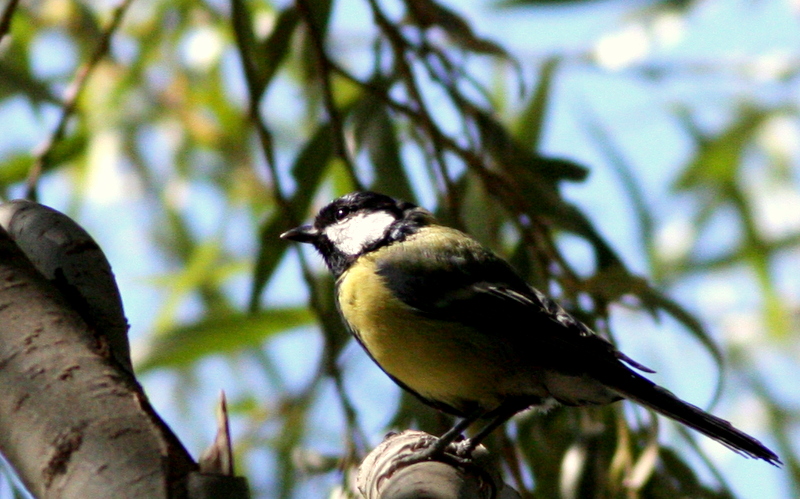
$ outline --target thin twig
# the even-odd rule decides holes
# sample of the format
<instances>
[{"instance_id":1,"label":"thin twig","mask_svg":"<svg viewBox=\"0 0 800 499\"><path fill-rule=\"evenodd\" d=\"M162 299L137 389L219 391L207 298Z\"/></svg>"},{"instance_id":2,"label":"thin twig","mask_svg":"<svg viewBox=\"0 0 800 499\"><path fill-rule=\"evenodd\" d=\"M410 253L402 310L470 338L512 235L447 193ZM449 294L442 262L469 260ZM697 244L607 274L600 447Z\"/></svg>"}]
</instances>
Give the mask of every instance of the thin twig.
<instances>
[{"instance_id":1,"label":"thin twig","mask_svg":"<svg viewBox=\"0 0 800 499\"><path fill-rule=\"evenodd\" d=\"M242 60L249 97L248 114L259 139L266 161L272 187L272 194L279 208L285 215L291 225L298 223L297 216L294 212L291 199L284 194L274 159L274 147L271 133L265 124L259 112L259 102L264 90L260 88L254 64L248 59L250 52L246 44L247 39L238 29L234 29L237 46ZM366 441L363 432L357 423L354 409L341 387L341 375L332 357L337 352L333 350L334 340L325 334L325 349L315 376L305 392L310 395L326 374L333 377L339 390L348 428L348 439L353 434L359 435L362 442ZM303 252L298 250L299 261L302 275L310 292L309 307L317 317L317 322L323 325L326 319L323 313L323 305L314 274ZM328 76L323 79L330 100L327 101L329 118L340 143L339 156L347 162L342 129L329 87ZM298 1L298 9L305 18L310 30L314 27L309 8L304 2ZM318 45L318 57L323 60L317 62L325 65L325 74L329 75L331 71L328 60ZM353 173L355 185L359 185L351 163L347 163ZM352 443L348 447L348 454L355 447ZM329 328L322 327L323 332L327 333Z\"/></svg>"},{"instance_id":2,"label":"thin twig","mask_svg":"<svg viewBox=\"0 0 800 499\"><path fill-rule=\"evenodd\" d=\"M353 75L342 67L332 63L332 68L340 75L372 94L393 110L407 117L426 132L434 143L439 145L442 149L453 153L462 160L467 167L481 179L489 192L498 199L502 200L512 213L522 214L527 213L523 207L527 204L520 197L509 181L498 173L488 170L485 165L484 160L476 151L462 147L457 141L440 130L429 115L406 104L397 101L391 97L379 86L370 82L363 81Z\"/></svg>"},{"instance_id":3,"label":"thin twig","mask_svg":"<svg viewBox=\"0 0 800 499\"><path fill-rule=\"evenodd\" d=\"M523 223L520 215L527 214L527 203L506 177L499 173L491 171L486 167L486 160L475 144L464 147L457 140L446 134L438 127L427 109L405 56L405 49L410 46L407 41L391 22L384 15L375 1L371 0L375 21L390 42L396 59L396 65L407 88L413 104L409 105L395 100L380 86L367 81L362 81L340 66L331 62L331 68L341 76L370 92L383 102L391 109L407 117L429 137L433 145L433 153L436 158L435 162L440 166L438 173L450 193L455 192L444 167L443 151L450 151L460 158L470 170L481 178L488 191L496 198L501 200L516 215L515 220L526 241L526 246L539 248L538 255L542 255L542 244L536 244L537 238L532 236L529 231L537 228L542 231L542 221ZM548 282L552 275L548 266L549 262L556 261L563 270L565 279L575 280L575 276L567 264L553 248L545 248L544 254L549 256L542 266L544 280ZM454 87L438 79L439 84L443 85L456 106L463 110L468 103L459 95ZM458 213L457 208L451 204L450 208L455 217ZM432 68L428 68L431 78L437 79ZM451 203L457 202L453 199L447 200Z\"/></svg>"},{"instance_id":4,"label":"thin twig","mask_svg":"<svg viewBox=\"0 0 800 499\"><path fill-rule=\"evenodd\" d=\"M284 214L288 216L291 223L296 221L291 209L285 196L277 170L274 154L274 142L271 133L261 119L259 108L260 98L263 94L264 89L260 87L259 81L254 64L250 59L250 53L251 47L247 47L247 37L237 27L234 22L234 36L241 60L248 92L248 116L255 129L267 166L267 173L273 189L273 197ZM242 3L237 3L237 0L232 0L232 7L235 11L240 7L247 7Z\"/></svg>"},{"instance_id":5,"label":"thin twig","mask_svg":"<svg viewBox=\"0 0 800 499\"><path fill-rule=\"evenodd\" d=\"M314 52L314 56L320 83L322 90L323 103L332 127L336 154L345 164L352 181L357 190L364 190L356 173L355 168L347 147L341 114L335 103L331 82L332 65L326 53L324 35L315 21L312 9L307 0L297 0L296 5L305 23Z\"/></svg>"},{"instance_id":6,"label":"thin twig","mask_svg":"<svg viewBox=\"0 0 800 499\"><path fill-rule=\"evenodd\" d=\"M32 200L37 199L37 189L38 181L42 173L49 164L53 150L64 137L67 125L76 108L78 99L86 85L88 78L100 61L105 57L109 50L111 38L120 26L126 12L133 0L123 0L112 12L110 23L103 33L95 50L88 61L79 68L64 95L61 117L56 127L49 137L36 148L33 163L28 174L26 197Z\"/></svg>"},{"instance_id":7,"label":"thin twig","mask_svg":"<svg viewBox=\"0 0 800 499\"><path fill-rule=\"evenodd\" d=\"M443 152L444 148L440 138L440 134L435 133L439 128L428 111L428 107L423 98L412 69L406 58L406 49L411 47L405 39L395 25L391 23L380 8L376 0L369 0L375 22L387 38L392 48L395 58L395 66L398 70L408 92L418 111L420 119L419 123L425 131L432 139L433 151L440 174L448 193L447 200L450 205L448 206L454 218L458 217L459 210L457 206L453 204L455 200L455 190L447 170Z\"/></svg>"}]
</instances>

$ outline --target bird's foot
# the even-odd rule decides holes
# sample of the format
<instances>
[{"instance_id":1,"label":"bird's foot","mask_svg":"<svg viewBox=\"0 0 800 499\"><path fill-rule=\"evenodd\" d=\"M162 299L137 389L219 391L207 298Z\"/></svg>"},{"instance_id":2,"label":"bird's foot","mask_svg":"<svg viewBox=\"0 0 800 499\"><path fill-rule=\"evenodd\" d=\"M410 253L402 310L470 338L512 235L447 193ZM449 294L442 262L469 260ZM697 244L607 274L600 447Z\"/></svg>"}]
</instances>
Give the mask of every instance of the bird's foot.
<instances>
[{"instance_id":1,"label":"bird's foot","mask_svg":"<svg viewBox=\"0 0 800 499\"><path fill-rule=\"evenodd\" d=\"M472 458L471 454L474 448L469 439L463 439L457 442L448 442L437 438L431 437L418 440L413 449L410 449L408 454L396 460L392 467L392 471L396 471L401 468L422 462L436 460L449 464L453 466L464 467L469 466L472 462Z\"/></svg>"},{"instance_id":2,"label":"bird's foot","mask_svg":"<svg viewBox=\"0 0 800 499\"><path fill-rule=\"evenodd\" d=\"M468 439L463 439L457 442L453 442L450 447L454 448L454 454L460 458L463 459L471 460L476 447L476 443L471 439L467 438Z\"/></svg>"}]
</instances>

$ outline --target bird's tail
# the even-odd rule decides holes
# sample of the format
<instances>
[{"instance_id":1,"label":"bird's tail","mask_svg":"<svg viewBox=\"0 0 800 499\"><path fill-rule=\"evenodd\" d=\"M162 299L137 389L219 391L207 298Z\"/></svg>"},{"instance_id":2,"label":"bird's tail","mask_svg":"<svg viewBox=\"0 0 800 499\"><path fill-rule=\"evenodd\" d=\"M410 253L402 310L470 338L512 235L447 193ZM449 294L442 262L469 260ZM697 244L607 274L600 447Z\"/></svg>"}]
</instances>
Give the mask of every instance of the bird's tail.
<instances>
[{"instance_id":1,"label":"bird's tail","mask_svg":"<svg viewBox=\"0 0 800 499\"><path fill-rule=\"evenodd\" d=\"M597 376L605 385L625 398L629 399L692 428L719 442L740 454L750 457L764 460L776 466L782 464L778 456L756 439L734 427L731 423L708 413L697 407L682 400L670 392L627 368L621 365L622 369L605 370L605 375ZM609 371L618 371L609 376Z\"/></svg>"}]
</instances>

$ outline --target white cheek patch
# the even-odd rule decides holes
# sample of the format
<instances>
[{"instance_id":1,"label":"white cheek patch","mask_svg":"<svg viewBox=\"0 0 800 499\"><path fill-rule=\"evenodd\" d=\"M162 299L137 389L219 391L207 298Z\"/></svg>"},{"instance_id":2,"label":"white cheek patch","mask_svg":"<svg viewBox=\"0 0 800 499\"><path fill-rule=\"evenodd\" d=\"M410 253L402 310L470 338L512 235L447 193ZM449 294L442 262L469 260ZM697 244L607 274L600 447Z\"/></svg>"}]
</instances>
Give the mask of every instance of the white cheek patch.
<instances>
[{"instance_id":1,"label":"white cheek patch","mask_svg":"<svg viewBox=\"0 0 800 499\"><path fill-rule=\"evenodd\" d=\"M343 253L352 256L359 254L365 247L384 237L390 225L396 221L395 216L383 211L356 214L326 228L324 232L327 237L336 248Z\"/></svg>"}]
</instances>

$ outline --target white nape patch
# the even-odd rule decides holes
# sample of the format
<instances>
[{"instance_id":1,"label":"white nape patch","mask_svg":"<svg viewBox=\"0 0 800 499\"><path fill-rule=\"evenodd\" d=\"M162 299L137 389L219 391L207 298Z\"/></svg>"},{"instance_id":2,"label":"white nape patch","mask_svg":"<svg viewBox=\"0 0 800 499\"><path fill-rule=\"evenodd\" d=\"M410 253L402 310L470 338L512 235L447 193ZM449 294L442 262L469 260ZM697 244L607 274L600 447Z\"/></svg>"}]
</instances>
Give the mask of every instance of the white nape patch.
<instances>
[{"instance_id":1,"label":"white nape patch","mask_svg":"<svg viewBox=\"0 0 800 499\"><path fill-rule=\"evenodd\" d=\"M396 220L394 216L384 211L375 211L377 212L357 213L326 228L323 232L336 248L343 253L352 256L358 255L365 247L384 237L390 225Z\"/></svg>"}]
</instances>

